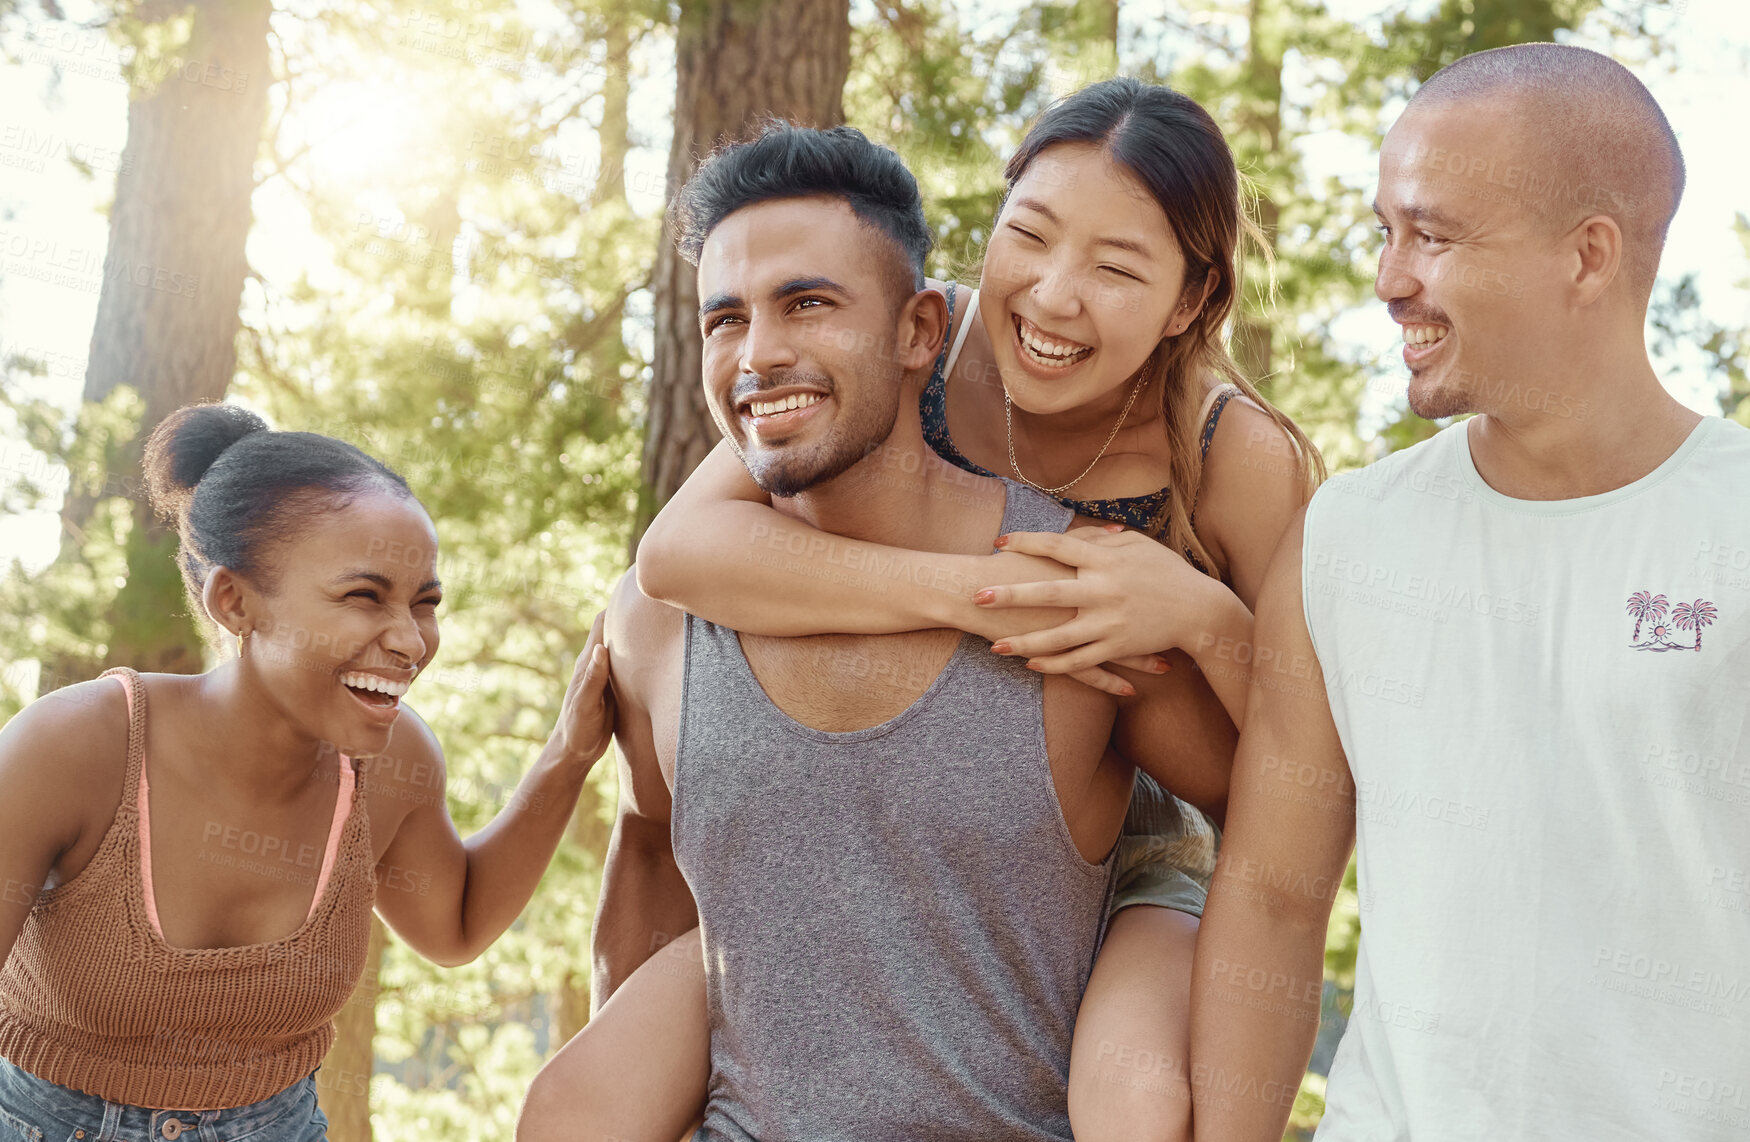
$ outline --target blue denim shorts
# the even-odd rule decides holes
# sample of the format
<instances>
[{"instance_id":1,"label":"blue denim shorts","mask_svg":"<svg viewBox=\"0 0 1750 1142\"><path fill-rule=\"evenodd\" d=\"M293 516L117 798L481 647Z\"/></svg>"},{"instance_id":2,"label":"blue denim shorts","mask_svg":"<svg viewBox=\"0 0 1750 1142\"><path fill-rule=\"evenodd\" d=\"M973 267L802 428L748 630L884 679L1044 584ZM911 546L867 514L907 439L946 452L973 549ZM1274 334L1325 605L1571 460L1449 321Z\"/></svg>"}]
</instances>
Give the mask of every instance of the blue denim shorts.
<instances>
[{"instance_id":1,"label":"blue denim shorts","mask_svg":"<svg viewBox=\"0 0 1750 1142\"><path fill-rule=\"evenodd\" d=\"M240 1107L199 1111L159 1110L117 1103L45 1081L0 1057L0 1142L174 1142L183 1137L193 1142L326 1142L328 1121L318 1105L314 1073L263 1100Z\"/></svg>"}]
</instances>

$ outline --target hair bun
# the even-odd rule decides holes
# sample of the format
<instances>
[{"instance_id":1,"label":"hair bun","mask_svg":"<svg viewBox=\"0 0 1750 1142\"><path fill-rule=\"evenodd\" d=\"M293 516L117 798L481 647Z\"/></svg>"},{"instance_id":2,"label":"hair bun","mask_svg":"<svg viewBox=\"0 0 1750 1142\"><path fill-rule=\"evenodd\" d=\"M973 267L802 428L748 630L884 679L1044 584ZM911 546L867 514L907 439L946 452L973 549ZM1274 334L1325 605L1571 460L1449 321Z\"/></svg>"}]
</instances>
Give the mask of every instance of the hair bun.
<instances>
[{"instance_id":1,"label":"hair bun","mask_svg":"<svg viewBox=\"0 0 1750 1142\"><path fill-rule=\"evenodd\" d=\"M151 504L162 515L173 516L185 505L193 490L221 455L244 437L269 430L267 424L255 414L234 405L215 403L182 407L163 419L152 433L145 448L144 471Z\"/></svg>"}]
</instances>

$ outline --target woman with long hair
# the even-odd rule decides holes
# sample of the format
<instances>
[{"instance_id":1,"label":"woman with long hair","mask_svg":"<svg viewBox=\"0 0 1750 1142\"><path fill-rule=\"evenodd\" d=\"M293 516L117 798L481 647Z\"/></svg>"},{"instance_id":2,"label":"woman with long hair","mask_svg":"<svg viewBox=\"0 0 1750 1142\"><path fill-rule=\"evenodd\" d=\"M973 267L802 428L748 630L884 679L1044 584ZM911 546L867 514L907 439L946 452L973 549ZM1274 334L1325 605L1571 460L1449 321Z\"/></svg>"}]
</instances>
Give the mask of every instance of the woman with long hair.
<instances>
[{"instance_id":1,"label":"woman with long hair","mask_svg":"<svg viewBox=\"0 0 1750 1142\"><path fill-rule=\"evenodd\" d=\"M918 573L871 593L835 573L828 538L775 511L727 445L719 446L668 505L644 539L637 565L642 591L722 626L763 636L893 632L951 626L994 640L993 652L1026 656L1036 670L1066 673L1122 694L1130 684L1101 663L1159 671L1172 662L1195 663L1238 725L1245 701L1244 655L1200 635L1211 613L1251 610L1276 543L1323 473L1308 438L1239 372L1223 336L1239 296L1240 236L1249 231L1236 164L1218 126L1196 102L1164 87L1118 78L1087 87L1048 108L1005 166L1006 189L976 290L944 282L951 323L935 369L916 394L924 435L941 459L971 473L1019 481L1112 528L1006 537L1007 553L977 558L874 548L873 559L902 559ZM1188 1138L1191 1108L1188 1063L1190 971L1196 931L1214 862L1219 823L1140 775L1119 847L1113 914L1077 1019L1069 1082L1069 1116L1077 1140ZM707 1040L702 976L683 967L700 950L696 936L676 941L634 974L531 1092L528 1136L542 1138L561 1102L599 1132L669 1139L698 1111ZM1054 629L1017 636L1011 607L1074 607L1076 617ZM1074 581L1038 581L1037 565L1015 555L1052 557L1077 569ZM990 583L970 599L917 585L933 581ZM762 558L762 539L780 527L791 539L780 562ZM598 1079L637 1071L641 1105L629 1107L629 1085Z\"/></svg>"},{"instance_id":2,"label":"woman with long hair","mask_svg":"<svg viewBox=\"0 0 1750 1142\"><path fill-rule=\"evenodd\" d=\"M173 1141L188 1130L211 1142L310 1142L326 1136L313 1076L334 1037L333 1021L365 966L373 908L417 952L444 966L472 961L508 927L531 898L611 728L600 620L574 670L557 725L507 807L464 843L447 813L443 750L403 698L439 648L437 538L430 518L399 475L351 445L319 434L274 431L239 407L206 404L177 410L156 428L144 453L151 502L178 525L178 563L194 612L236 645L236 654L201 675L141 674L125 667L38 698L0 731L0 1139Z\"/></svg>"}]
</instances>

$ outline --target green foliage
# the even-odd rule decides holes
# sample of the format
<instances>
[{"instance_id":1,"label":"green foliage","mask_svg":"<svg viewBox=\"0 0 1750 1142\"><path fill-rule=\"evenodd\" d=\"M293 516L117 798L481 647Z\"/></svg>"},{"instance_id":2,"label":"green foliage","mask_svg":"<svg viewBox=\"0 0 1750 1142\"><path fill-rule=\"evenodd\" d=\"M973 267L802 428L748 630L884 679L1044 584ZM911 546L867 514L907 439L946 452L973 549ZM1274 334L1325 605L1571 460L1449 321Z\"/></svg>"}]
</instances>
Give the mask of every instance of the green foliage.
<instances>
[{"instance_id":1,"label":"green foliage","mask_svg":"<svg viewBox=\"0 0 1750 1142\"><path fill-rule=\"evenodd\" d=\"M1661 282L1655 290L1648 312L1654 354L1678 361L1675 372L1697 364L1706 375L1724 381L1720 401L1723 415L1750 426L1750 353L1750 315L1738 325L1722 325L1700 313L1700 297L1694 273L1673 282ZM1750 218L1741 213L1736 216L1734 230L1746 257L1750 259ZM1736 283L1740 289L1750 289L1750 275ZM1682 360L1686 352L1691 360Z\"/></svg>"},{"instance_id":2,"label":"green foliage","mask_svg":"<svg viewBox=\"0 0 1750 1142\"><path fill-rule=\"evenodd\" d=\"M878 4L868 19L852 22L852 66L844 92L847 120L878 142L895 148L918 178L929 219L938 239L929 272L940 279L973 277L1001 197L1003 158L1037 108L1047 53L1036 50L1042 35L1025 13L1013 26L976 32L965 29L955 8L941 0L925 0L916 4Z\"/></svg>"},{"instance_id":3,"label":"green foliage","mask_svg":"<svg viewBox=\"0 0 1750 1142\"><path fill-rule=\"evenodd\" d=\"M1310 1071L1304 1078L1293 1105L1287 1130L1284 1135L1284 1142L1309 1142L1324 1112L1326 1083L1325 1076Z\"/></svg>"},{"instance_id":4,"label":"green foliage","mask_svg":"<svg viewBox=\"0 0 1750 1142\"><path fill-rule=\"evenodd\" d=\"M192 4L180 11L169 5L146 19L140 19L138 5L123 3L117 5L117 18L109 26L111 35L125 50L123 71L137 97L148 97L166 77L174 73L177 62L185 56L194 32L194 12Z\"/></svg>"},{"instance_id":5,"label":"green foliage","mask_svg":"<svg viewBox=\"0 0 1750 1142\"><path fill-rule=\"evenodd\" d=\"M1335 984L1341 993L1353 993L1362 907L1358 892L1358 877L1356 863L1352 857L1347 867L1328 922L1325 962L1325 978Z\"/></svg>"},{"instance_id":6,"label":"green foliage","mask_svg":"<svg viewBox=\"0 0 1750 1142\"><path fill-rule=\"evenodd\" d=\"M10 666L0 682L0 724L22 708L30 696L96 673L91 664L101 663L115 631L114 600L127 579L129 538L134 525L133 503L144 494L138 477L114 477L137 434L144 407L132 387L117 387L104 402L82 405L71 422L47 403L23 397L12 382L0 374L0 407L8 411L37 457L0 491L0 507L17 512L54 504L62 495L97 497L96 506L81 535L68 538L79 556L31 574L16 560L0 571L0 614L22 616L25 621L0 625L0 663ZM38 662L40 678L27 696L25 663ZM32 375L30 362L13 362L20 373Z\"/></svg>"}]
</instances>

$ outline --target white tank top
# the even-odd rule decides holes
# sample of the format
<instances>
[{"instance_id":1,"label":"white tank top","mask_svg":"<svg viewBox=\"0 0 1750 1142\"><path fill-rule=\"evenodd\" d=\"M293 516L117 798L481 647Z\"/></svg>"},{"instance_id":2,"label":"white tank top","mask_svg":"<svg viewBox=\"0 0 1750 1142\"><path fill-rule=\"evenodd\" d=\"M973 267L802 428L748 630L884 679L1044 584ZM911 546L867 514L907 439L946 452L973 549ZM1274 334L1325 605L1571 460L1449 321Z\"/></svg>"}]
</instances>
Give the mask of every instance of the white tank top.
<instances>
[{"instance_id":1,"label":"white tank top","mask_svg":"<svg viewBox=\"0 0 1750 1142\"><path fill-rule=\"evenodd\" d=\"M1709 417L1648 476L1606 494L1559 501L1513 500L1485 485L1471 461L1466 424L1321 487L1308 509L1303 554L1304 610L1355 784L1361 934L1353 1012L1332 1067L1318 1142L1545 1139L1740 1140L1750 1136L1750 429Z\"/></svg>"}]
</instances>

